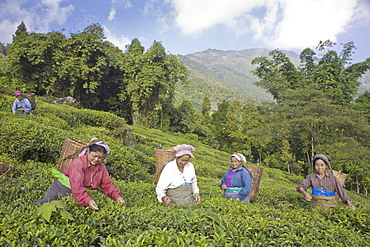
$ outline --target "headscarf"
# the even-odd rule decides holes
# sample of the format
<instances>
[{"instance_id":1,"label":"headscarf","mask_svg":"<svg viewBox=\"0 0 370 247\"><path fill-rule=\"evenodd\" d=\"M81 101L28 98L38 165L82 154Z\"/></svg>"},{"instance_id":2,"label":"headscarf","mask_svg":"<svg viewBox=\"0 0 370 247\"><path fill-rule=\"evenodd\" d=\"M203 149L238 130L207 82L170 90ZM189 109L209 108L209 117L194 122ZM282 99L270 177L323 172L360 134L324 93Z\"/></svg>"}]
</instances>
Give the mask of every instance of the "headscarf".
<instances>
[{"instance_id":1,"label":"headscarf","mask_svg":"<svg viewBox=\"0 0 370 247\"><path fill-rule=\"evenodd\" d=\"M195 148L193 146L185 144L180 144L182 145L177 145L177 146L172 148L176 151L175 156L176 157L180 157L187 154L188 155L192 158L194 158L193 154L191 153L195 152Z\"/></svg>"},{"instance_id":2,"label":"headscarf","mask_svg":"<svg viewBox=\"0 0 370 247\"><path fill-rule=\"evenodd\" d=\"M239 153L235 153L231 155L229 159L231 160L232 157L234 157L239 161L243 163L246 163L246 159L244 155Z\"/></svg>"},{"instance_id":3,"label":"headscarf","mask_svg":"<svg viewBox=\"0 0 370 247\"><path fill-rule=\"evenodd\" d=\"M17 96L22 95L23 91L16 91L14 92L15 96Z\"/></svg>"},{"instance_id":4,"label":"headscarf","mask_svg":"<svg viewBox=\"0 0 370 247\"><path fill-rule=\"evenodd\" d=\"M90 146L94 144L99 145L105 148L107 154L111 153L110 152L110 150L108 146L104 141L100 140L97 138L92 138L87 146L87 148L86 146L78 156L80 157L87 154L89 149L89 145Z\"/></svg>"},{"instance_id":5,"label":"headscarf","mask_svg":"<svg viewBox=\"0 0 370 247\"><path fill-rule=\"evenodd\" d=\"M332 159L330 156L322 154L317 154L319 155L315 155L313 158L313 163L315 163L315 161L319 159L323 160L326 164L328 166L330 166L330 163Z\"/></svg>"}]
</instances>

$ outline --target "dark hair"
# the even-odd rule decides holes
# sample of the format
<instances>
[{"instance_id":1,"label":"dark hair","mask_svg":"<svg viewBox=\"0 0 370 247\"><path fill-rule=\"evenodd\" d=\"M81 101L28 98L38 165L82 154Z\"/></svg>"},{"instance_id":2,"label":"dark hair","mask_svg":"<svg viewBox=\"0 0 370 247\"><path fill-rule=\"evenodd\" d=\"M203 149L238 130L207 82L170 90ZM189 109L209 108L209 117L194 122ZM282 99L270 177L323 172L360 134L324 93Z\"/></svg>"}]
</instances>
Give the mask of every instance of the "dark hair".
<instances>
[{"instance_id":1,"label":"dark hair","mask_svg":"<svg viewBox=\"0 0 370 247\"><path fill-rule=\"evenodd\" d=\"M105 154L107 153L106 149L102 146L100 145L94 144L90 146L89 147L89 151L92 152L103 152Z\"/></svg>"}]
</instances>

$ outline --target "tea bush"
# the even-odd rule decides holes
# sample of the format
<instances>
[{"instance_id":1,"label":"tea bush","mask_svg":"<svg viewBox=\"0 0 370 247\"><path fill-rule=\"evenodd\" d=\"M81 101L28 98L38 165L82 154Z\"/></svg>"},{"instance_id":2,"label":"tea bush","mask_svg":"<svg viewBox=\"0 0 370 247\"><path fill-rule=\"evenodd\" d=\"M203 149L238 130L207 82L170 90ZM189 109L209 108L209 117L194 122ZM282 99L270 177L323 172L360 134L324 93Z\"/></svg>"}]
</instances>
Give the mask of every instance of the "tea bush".
<instances>
[{"instance_id":1,"label":"tea bush","mask_svg":"<svg viewBox=\"0 0 370 247\"><path fill-rule=\"evenodd\" d=\"M62 129L44 124L33 120L35 116L31 115L23 115L0 112L0 130L1 128L0 137L2 144L0 147L0 153L7 154L11 157L20 159L24 161L30 159L37 161L48 162L52 162L56 160L59 154L62 143L66 134Z\"/></svg>"},{"instance_id":2,"label":"tea bush","mask_svg":"<svg viewBox=\"0 0 370 247\"><path fill-rule=\"evenodd\" d=\"M99 127L103 127L109 129L122 128L126 126L124 119L117 116L111 113L105 112L86 109L78 109L71 106L66 105L62 104L53 104L47 103L45 99L41 98L37 98L37 103L40 107L38 106L34 114L39 114L43 115L47 114L51 114L66 121L69 125L73 126L77 124L81 124Z\"/></svg>"},{"instance_id":3,"label":"tea bush","mask_svg":"<svg viewBox=\"0 0 370 247\"><path fill-rule=\"evenodd\" d=\"M71 196L61 199L67 211L73 215L73 220L66 220L54 212L49 222L36 215L37 207L34 202L43 196L52 180L49 172L53 165L29 161L24 164L18 164L23 172L20 178L0 177L0 189L5 200L0 209L0 243L3 246L115 246L282 246L365 246L370 239L369 207L359 207L356 212L345 206L328 210L320 214L311 212L303 207L298 193L295 201L293 196L287 198L287 192L295 185L283 186L259 197L257 203L247 204L223 198L222 193L218 186L218 178L199 177L199 185L201 190L202 202L198 207L165 207L156 199L154 182L114 180L116 186L122 190L126 205L121 207L98 190L89 192L99 206L100 211L92 211L88 208L79 206ZM289 205L290 207L279 206L274 200L278 200L283 205ZM271 190L262 184L262 191ZM274 180L270 176L266 180Z\"/></svg>"}]
</instances>

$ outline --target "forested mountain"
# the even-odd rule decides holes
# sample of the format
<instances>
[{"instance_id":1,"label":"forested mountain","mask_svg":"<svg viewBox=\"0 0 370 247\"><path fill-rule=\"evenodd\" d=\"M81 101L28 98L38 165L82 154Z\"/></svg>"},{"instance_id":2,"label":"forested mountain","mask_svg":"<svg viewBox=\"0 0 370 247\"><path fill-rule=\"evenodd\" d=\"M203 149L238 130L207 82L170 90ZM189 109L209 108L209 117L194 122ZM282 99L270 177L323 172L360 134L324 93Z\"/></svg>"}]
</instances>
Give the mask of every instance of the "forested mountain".
<instances>
[{"instance_id":1,"label":"forested mountain","mask_svg":"<svg viewBox=\"0 0 370 247\"><path fill-rule=\"evenodd\" d=\"M264 49L247 49L239 51L231 50L226 51L213 49L209 49L204 51L190 54L183 56L178 54L178 56L190 72L187 86L177 85L176 104L180 104L184 98L189 99L195 106L198 110L201 109L202 102L204 97L209 97L211 104L213 110L217 109L217 104L225 100L227 101L238 100L242 103L257 103L272 100L272 96L265 90L254 84L259 79L251 73L257 66L251 63L253 59L257 57L268 56L270 50ZM359 93L370 90L370 71L360 78L361 85L359 89ZM283 51L294 65L299 66L300 62L299 54L291 51Z\"/></svg>"},{"instance_id":2,"label":"forested mountain","mask_svg":"<svg viewBox=\"0 0 370 247\"><path fill-rule=\"evenodd\" d=\"M208 97L211 101L212 109L217 109L217 104L224 100L229 101L236 100L240 100L242 104L249 103L255 103L272 100L272 96L265 90L253 84L259 79L250 72L257 67L250 62L256 57L263 56L268 56L269 50L265 49L248 49L240 51L232 50L225 51L213 49L209 49L204 51L190 54L183 56L179 56L182 61L190 72L187 86L183 87L179 86L177 91L179 92L176 96L176 102L181 103L183 98L187 98L192 101L196 108L200 109L204 97ZM284 51L294 64L299 64L299 55L293 52Z\"/></svg>"}]
</instances>

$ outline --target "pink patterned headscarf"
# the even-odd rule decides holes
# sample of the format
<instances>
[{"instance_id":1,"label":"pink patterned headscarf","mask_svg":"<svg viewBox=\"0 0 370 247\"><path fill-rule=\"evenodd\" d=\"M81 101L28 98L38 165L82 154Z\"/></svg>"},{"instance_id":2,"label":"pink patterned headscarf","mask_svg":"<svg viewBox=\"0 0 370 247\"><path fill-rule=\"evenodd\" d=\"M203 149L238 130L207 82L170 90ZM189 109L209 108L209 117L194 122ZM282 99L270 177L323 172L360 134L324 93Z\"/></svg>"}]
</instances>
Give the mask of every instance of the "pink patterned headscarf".
<instances>
[{"instance_id":1,"label":"pink patterned headscarf","mask_svg":"<svg viewBox=\"0 0 370 247\"><path fill-rule=\"evenodd\" d=\"M194 158L194 155L191 153L195 152L195 148L193 146L185 144L180 144L182 145L178 145L172 149L176 150L175 157L180 157L184 155L188 155L192 158Z\"/></svg>"},{"instance_id":2,"label":"pink patterned headscarf","mask_svg":"<svg viewBox=\"0 0 370 247\"><path fill-rule=\"evenodd\" d=\"M110 153L110 149L107 144L103 141L98 139L99 138L92 138L89 143L87 147L83 149L81 153L78 156L80 157L87 154L89 149L89 148L88 147L90 146L94 144L99 145L105 148L107 152L108 155ZM95 141L99 140L100 141L96 142ZM95 142L96 143L91 143L94 142Z\"/></svg>"}]
</instances>

